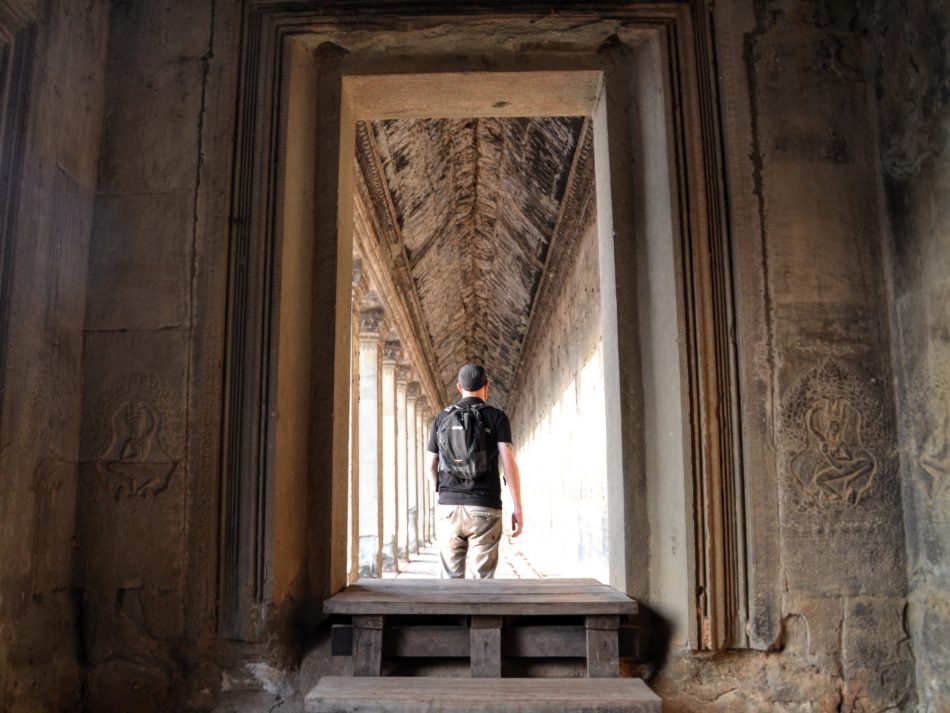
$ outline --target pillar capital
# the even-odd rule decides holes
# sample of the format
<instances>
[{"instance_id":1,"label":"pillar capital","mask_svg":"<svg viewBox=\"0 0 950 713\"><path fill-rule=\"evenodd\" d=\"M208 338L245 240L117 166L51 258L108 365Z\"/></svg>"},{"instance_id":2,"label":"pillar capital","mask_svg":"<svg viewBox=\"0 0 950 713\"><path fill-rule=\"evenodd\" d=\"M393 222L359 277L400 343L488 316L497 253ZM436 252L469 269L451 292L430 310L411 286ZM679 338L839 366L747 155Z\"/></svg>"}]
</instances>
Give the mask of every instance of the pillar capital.
<instances>
[{"instance_id":1,"label":"pillar capital","mask_svg":"<svg viewBox=\"0 0 950 713\"><path fill-rule=\"evenodd\" d=\"M391 365L395 364L401 357L402 353L401 342L397 339L392 338L385 341L383 347L383 362Z\"/></svg>"},{"instance_id":2,"label":"pillar capital","mask_svg":"<svg viewBox=\"0 0 950 713\"><path fill-rule=\"evenodd\" d=\"M407 365L400 364L397 368L397 383L402 384L408 384L411 374L411 367Z\"/></svg>"},{"instance_id":3,"label":"pillar capital","mask_svg":"<svg viewBox=\"0 0 950 713\"><path fill-rule=\"evenodd\" d=\"M380 307L371 307L361 309L359 313L359 332L361 338L372 339L372 338L379 339L385 337L386 333L385 316L384 310Z\"/></svg>"},{"instance_id":4,"label":"pillar capital","mask_svg":"<svg viewBox=\"0 0 950 713\"><path fill-rule=\"evenodd\" d=\"M410 381L407 386L407 399L418 399L421 394L421 387L419 381Z\"/></svg>"},{"instance_id":5,"label":"pillar capital","mask_svg":"<svg viewBox=\"0 0 950 713\"><path fill-rule=\"evenodd\" d=\"M427 413L428 407L428 402L426 396L420 396L417 400L417 412L423 415Z\"/></svg>"},{"instance_id":6,"label":"pillar capital","mask_svg":"<svg viewBox=\"0 0 950 713\"><path fill-rule=\"evenodd\" d=\"M360 310L359 306L365 297L368 291L368 283L361 259L354 257L351 287L352 291L352 300L355 310Z\"/></svg>"}]
</instances>

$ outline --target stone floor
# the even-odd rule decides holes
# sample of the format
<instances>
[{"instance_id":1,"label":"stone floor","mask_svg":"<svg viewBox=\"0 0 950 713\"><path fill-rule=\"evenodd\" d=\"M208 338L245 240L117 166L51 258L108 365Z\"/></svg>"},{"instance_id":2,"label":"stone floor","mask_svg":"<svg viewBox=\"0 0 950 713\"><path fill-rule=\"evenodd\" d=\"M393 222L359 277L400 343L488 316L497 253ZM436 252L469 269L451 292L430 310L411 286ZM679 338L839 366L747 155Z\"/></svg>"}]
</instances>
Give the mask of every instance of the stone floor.
<instances>
[{"instance_id":1,"label":"stone floor","mask_svg":"<svg viewBox=\"0 0 950 713\"><path fill-rule=\"evenodd\" d=\"M536 570L518 546L518 542L506 534L502 539L498 567L495 575L497 579L507 579L538 578L543 576ZM386 573L383 578L416 579L426 579L439 578L439 551L436 543L431 543L419 553L412 556L408 564L401 563L399 573Z\"/></svg>"}]
</instances>

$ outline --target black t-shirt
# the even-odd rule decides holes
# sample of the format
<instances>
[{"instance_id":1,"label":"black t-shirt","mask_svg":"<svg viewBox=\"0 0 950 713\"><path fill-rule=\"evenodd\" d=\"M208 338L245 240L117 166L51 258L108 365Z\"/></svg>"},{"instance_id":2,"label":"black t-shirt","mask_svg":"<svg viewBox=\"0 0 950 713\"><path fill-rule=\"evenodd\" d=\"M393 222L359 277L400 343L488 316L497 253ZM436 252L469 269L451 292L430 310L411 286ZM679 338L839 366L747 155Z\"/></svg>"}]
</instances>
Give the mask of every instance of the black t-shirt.
<instances>
[{"instance_id":1,"label":"black t-shirt","mask_svg":"<svg viewBox=\"0 0 950 713\"><path fill-rule=\"evenodd\" d=\"M497 508L502 508L498 443L511 443L511 431L509 419L503 411L487 405L482 408L481 413L486 429L486 444L488 459L488 473L473 480L463 480L444 472L439 472L439 504L458 505L473 505ZM435 417L426 449L432 453L438 453L437 433L440 423L446 416L446 411L442 411ZM460 400L457 405L463 406L485 402L476 397L468 397Z\"/></svg>"}]
</instances>

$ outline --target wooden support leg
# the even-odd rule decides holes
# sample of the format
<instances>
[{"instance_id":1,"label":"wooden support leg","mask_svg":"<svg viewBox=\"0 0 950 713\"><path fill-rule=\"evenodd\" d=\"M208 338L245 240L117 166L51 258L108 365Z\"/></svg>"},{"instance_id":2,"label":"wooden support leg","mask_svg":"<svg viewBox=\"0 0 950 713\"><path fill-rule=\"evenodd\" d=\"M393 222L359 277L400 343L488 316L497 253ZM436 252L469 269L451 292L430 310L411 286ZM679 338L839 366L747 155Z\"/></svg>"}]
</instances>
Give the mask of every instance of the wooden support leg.
<instances>
[{"instance_id":1,"label":"wooden support leg","mask_svg":"<svg viewBox=\"0 0 950 713\"><path fill-rule=\"evenodd\" d=\"M502 616L471 616L470 641L471 673L472 677L490 677L499 678L501 674L501 638Z\"/></svg>"},{"instance_id":2,"label":"wooden support leg","mask_svg":"<svg viewBox=\"0 0 950 713\"><path fill-rule=\"evenodd\" d=\"M383 615L359 615L353 617L353 648L352 659L354 676L381 676L381 671L383 632Z\"/></svg>"},{"instance_id":3,"label":"wooden support leg","mask_svg":"<svg viewBox=\"0 0 950 713\"><path fill-rule=\"evenodd\" d=\"M589 678L619 677L619 616L588 616L586 620L587 640L587 669Z\"/></svg>"}]
</instances>

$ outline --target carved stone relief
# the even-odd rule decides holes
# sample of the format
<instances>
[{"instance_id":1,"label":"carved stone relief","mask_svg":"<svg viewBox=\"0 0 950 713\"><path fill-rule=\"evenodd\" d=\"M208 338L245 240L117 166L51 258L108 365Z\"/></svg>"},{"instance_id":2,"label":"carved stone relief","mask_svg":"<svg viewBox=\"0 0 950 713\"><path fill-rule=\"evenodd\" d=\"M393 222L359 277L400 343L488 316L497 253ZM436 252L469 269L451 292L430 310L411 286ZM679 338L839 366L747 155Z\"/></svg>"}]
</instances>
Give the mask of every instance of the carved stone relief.
<instances>
[{"instance_id":1,"label":"carved stone relief","mask_svg":"<svg viewBox=\"0 0 950 713\"><path fill-rule=\"evenodd\" d=\"M792 505L801 510L845 509L854 507L863 501L874 488L890 438L882 416L879 398L866 382L829 360L807 372L785 398L782 407L783 444L786 477L791 486L787 493Z\"/></svg>"},{"instance_id":2,"label":"carved stone relief","mask_svg":"<svg viewBox=\"0 0 950 713\"><path fill-rule=\"evenodd\" d=\"M98 401L95 412L99 437L97 446L96 469L106 486L112 490L117 498L123 494L127 496L153 496L168 488L170 480L178 468L178 458L172 455L179 444L169 442L172 433L178 433L177 419L170 405L170 393L158 384L155 378L147 375L134 375L127 381L105 392Z\"/></svg>"},{"instance_id":3,"label":"carved stone relief","mask_svg":"<svg viewBox=\"0 0 950 713\"><path fill-rule=\"evenodd\" d=\"M916 465L914 476L917 488L926 500L933 501L950 493L950 349L950 286L937 289L929 303L930 310L929 329L931 338L929 342L929 358L918 369L905 395L907 410L913 422L913 443L909 460Z\"/></svg>"},{"instance_id":4,"label":"carved stone relief","mask_svg":"<svg viewBox=\"0 0 950 713\"><path fill-rule=\"evenodd\" d=\"M389 339L385 341L383 348L383 355L384 361L393 362L397 362L402 356L402 350L400 341L396 339Z\"/></svg>"},{"instance_id":5,"label":"carved stone relief","mask_svg":"<svg viewBox=\"0 0 950 713\"><path fill-rule=\"evenodd\" d=\"M378 337L385 332L385 318L384 311L380 308L370 308L361 310L359 317L359 327L361 336L374 337Z\"/></svg>"},{"instance_id":6,"label":"carved stone relief","mask_svg":"<svg viewBox=\"0 0 950 713\"><path fill-rule=\"evenodd\" d=\"M926 436L918 462L921 472L921 478L925 493L928 499L935 499L950 492L950 402L943 402L943 413L936 418L933 428Z\"/></svg>"}]
</instances>

